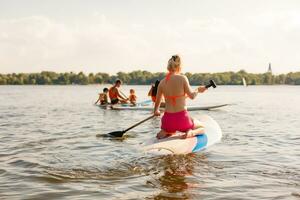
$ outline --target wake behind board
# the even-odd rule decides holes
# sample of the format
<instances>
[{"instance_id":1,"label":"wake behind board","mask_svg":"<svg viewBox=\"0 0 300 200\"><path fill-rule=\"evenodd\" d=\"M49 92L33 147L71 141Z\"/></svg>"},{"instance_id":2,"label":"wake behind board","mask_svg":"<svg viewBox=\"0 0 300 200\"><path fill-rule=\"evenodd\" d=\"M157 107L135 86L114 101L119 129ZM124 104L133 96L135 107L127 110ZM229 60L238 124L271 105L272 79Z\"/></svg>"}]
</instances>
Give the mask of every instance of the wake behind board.
<instances>
[{"instance_id":1,"label":"wake behind board","mask_svg":"<svg viewBox=\"0 0 300 200\"><path fill-rule=\"evenodd\" d=\"M205 130L205 134L189 138L184 139L180 139L180 133L176 133L176 134L170 137L162 139L158 139L154 138L144 143L144 150L148 153L163 155L168 154L183 154L194 153L202 150L220 141L222 137L222 132L220 127L217 122L207 115L203 115L198 119L204 126Z\"/></svg>"},{"instance_id":2,"label":"wake behind board","mask_svg":"<svg viewBox=\"0 0 300 200\"><path fill-rule=\"evenodd\" d=\"M151 111L153 110L153 106L134 106L128 107L130 106L115 105L117 106L112 106L111 109L116 110L128 110L145 111ZM187 106L187 110L189 111L206 110L210 110L215 109L229 105L227 104L219 104L221 105L207 106ZM163 109L165 108L160 108L161 111L165 110Z\"/></svg>"}]
</instances>

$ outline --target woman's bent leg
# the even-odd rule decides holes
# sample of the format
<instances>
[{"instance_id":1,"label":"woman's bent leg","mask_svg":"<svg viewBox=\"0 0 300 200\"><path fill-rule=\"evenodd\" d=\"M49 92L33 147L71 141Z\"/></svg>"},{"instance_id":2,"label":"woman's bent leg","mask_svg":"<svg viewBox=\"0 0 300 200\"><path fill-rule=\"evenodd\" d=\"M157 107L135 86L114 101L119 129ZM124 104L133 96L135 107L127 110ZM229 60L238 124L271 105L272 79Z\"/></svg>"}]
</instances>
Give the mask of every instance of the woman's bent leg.
<instances>
[{"instance_id":1,"label":"woman's bent leg","mask_svg":"<svg viewBox=\"0 0 300 200\"><path fill-rule=\"evenodd\" d=\"M194 127L192 131L191 129L193 136L204 134L204 126L200 121L196 119L192 119L194 123Z\"/></svg>"},{"instance_id":2,"label":"woman's bent leg","mask_svg":"<svg viewBox=\"0 0 300 200\"><path fill-rule=\"evenodd\" d=\"M188 130L182 137L184 140L184 138L193 137L197 135L205 134L204 133L204 127L200 121L195 119L192 119L194 124L194 125L193 129Z\"/></svg>"}]
</instances>

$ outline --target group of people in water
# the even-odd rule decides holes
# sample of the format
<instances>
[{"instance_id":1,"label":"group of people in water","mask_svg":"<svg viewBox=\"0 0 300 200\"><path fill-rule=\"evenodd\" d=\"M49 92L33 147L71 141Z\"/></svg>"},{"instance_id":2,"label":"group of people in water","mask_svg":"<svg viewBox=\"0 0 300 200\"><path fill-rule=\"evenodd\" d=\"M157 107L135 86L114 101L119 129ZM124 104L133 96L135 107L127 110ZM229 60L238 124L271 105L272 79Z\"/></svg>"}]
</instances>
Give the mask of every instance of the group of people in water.
<instances>
[{"instance_id":1,"label":"group of people in water","mask_svg":"<svg viewBox=\"0 0 300 200\"><path fill-rule=\"evenodd\" d=\"M163 103L164 105L164 113L161 122L161 129L157 136L158 139L165 138L174 135L178 131L184 133L180 136L183 138L192 137L204 133L204 128L198 120L191 118L186 108L186 98L195 99L198 93L203 93L208 89L204 86L200 86L195 90L193 91L190 86L189 81L185 75L181 74L181 58L177 55L173 55L168 61L167 68L168 72L165 78L160 81L157 81L151 88L148 95L151 96L153 102L155 103L153 113L156 117L161 115L160 108ZM108 104L108 95L111 101L111 104L124 103L129 103L136 104L137 98L133 89L130 90L129 98L124 97L126 95L122 95L119 89L121 85L121 81L117 80L111 88L105 88L99 96L98 102L99 100L101 104Z\"/></svg>"},{"instance_id":2,"label":"group of people in water","mask_svg":"<svg viewBox=\"0 0 300 200\"><path fill-rule=\"evenodd\" d=\"M114 85L110 88L104 88L102 93L99 94L99 98L98 99L95 103L96 105L99 101L100 105L105 105L112 104L112 105L120 103L123 104L129 103L133 105L136 105L137 99L137 97L134 89L130 89L130 92L129 97L126 97L119 89L122 83L121 80L116 80ZM110 99L110 102L107 100Z\"/></svg>"},{"instance_id":3,"label":"group of people in water","mask_svg":"<svg viewBox=\"0 0 300 200\"><path fill-rule=\"evenodd\" d=\"M122 83L121 80L116 80L114 85L110 88L104 88L102 93L99 93L99 96L95 104L100 103L100 105L105 105L112 104L110 105L121 104L127 104L136 105L137 101L137 97L134 89L130 89L130 92L128 98L123 94L119 88L120 88ZM155 103L157 90L159 83L158 79L151 87L150 91L148 93L148 97L149 95L154 103ZM110 103L109 101L108 99L110 99Z\"/></svg>"}]
</instances>

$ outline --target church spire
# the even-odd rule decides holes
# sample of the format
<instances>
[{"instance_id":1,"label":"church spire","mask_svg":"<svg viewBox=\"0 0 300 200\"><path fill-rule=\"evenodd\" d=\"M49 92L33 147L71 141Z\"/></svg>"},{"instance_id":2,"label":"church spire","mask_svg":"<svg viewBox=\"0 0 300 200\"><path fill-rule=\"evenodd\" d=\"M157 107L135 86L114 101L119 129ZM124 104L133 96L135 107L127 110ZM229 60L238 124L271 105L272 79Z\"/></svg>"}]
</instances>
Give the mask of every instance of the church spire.
<instances>
[{"instance_id":1,"label":"church spire","mask_svg":"<svg viewBox=\"0 0 300 200\"><path fill-rule=\"evenodd\" d=\"M269 63L268 72L271 73L272 73L271 63Z\"/></svg>"}]
</instances>

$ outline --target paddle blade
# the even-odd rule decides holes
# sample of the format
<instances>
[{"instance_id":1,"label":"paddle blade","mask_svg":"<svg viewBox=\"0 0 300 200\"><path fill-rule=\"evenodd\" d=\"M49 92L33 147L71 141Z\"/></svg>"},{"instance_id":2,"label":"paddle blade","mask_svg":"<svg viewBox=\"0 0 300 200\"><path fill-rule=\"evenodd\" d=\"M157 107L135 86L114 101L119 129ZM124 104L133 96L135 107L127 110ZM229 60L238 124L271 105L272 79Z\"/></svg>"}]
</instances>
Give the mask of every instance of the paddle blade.
<instances>
[{"instance_id":1,"label":"paddle blade","mask_svg":"<svg viewBox=\"0 0 300 200\"><path fill-rule=\"evenodd\" d=\"M110 135L117 137L122 137L125 132L123 131L116 131L108 133Z\"/></svg>"}]
</instances>

